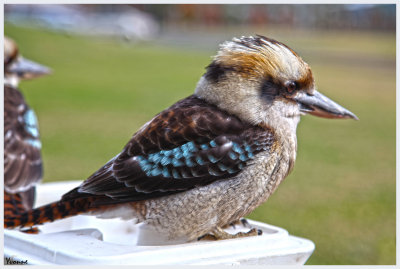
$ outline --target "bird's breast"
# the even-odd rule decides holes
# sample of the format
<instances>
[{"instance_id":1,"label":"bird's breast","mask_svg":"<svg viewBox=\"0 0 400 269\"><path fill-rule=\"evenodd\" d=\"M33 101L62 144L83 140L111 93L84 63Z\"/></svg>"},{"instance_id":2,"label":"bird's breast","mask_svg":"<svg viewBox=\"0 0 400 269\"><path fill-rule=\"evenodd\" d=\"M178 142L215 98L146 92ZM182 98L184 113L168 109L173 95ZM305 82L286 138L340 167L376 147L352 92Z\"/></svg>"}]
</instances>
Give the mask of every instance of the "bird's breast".
<instances>
[{"instance_id":1,"label":"bird's breast","mask_svg":"<svg viewBox=\"0 0 400 269\"><path fill-rule=\"evenodd\" d=\"M270 195L274 192L289 172L291 168L291 164L289 156L283 152L281 148L277 147L273 151L260 153L256 157L243 172L237 176L237 182L232 182L232 184L238 184L236 193L230 193L231 199L237 199L237 207L244 209L237 212L238 217L242 217L248 214L268 199Z\"/></svg>"}]
</instances>

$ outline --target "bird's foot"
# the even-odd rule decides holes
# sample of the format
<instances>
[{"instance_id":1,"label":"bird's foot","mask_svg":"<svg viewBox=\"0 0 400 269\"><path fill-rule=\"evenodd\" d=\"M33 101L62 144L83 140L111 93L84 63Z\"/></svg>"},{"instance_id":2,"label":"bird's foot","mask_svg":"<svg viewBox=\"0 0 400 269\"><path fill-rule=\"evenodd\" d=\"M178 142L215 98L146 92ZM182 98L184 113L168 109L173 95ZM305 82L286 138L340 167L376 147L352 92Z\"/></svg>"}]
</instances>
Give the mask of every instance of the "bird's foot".
<instances>
[{"instance_id":1,"label":"bird's foot","mask_svg":"<svg viewBox=\"0 0 400 269\"><path fill-rule=\"evenodd\" d=\"M197 239L198 241L205 240L209 240L214 241L219 240L212 234L206 234L204 235L203 235L197 238L199 239Z\"/></svg>"},{"instance_id":2,"label":"bird's foot","mask_svg":"<svg viewBox=\"0 0 400 269\"><path fill-rule=\"evenodd\" d=\"M231 234L226 232L221 228L217 227L209 234L204 235L198 238L198 240L219 240L232 239L246 237L253 236L262 235L262 231L260 229L252 228L250 231L246 232L239 232L235 234Z\"/></svg>"}]
</instances>

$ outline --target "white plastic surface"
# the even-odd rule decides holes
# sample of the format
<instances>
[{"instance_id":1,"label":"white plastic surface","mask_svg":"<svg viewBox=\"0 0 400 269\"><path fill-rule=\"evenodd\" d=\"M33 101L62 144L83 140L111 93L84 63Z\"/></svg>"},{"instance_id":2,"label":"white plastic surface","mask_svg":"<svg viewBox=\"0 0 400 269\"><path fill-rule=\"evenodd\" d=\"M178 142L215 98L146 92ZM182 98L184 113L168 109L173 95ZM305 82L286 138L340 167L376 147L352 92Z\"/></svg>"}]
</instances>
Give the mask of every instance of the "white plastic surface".
<instances>
[{"instance_id":1,"label":"white plastic surface","mask_svg":"<svg viewBox=\"0 0 400 269\"><path fill-rule=\"evenodd\" d=\"M135 226L132 222L115 219L98 219L92 216L77 216L39 226L41 233L36 235L22 233L16 230L4 230L4 253L6 257L11 257L15 260L28 261L29 264L43 264L84 265L97 264L110 265L114 264L147 265L196 264L202 265L215 264L252 264L256 265L269 264L304 264L315 248L314 244L309 240L289 235L287 231L281 228L259 222L248 220L250 225L263 231L263 235L244 238L216 241L199 241L182 244L159 246L142 246L137 244L140 224ZM46 183L38 187L38 205L58 200L61 195L79 184L80 182ZM248 228L238 227L225 230L232 233L249 230Z\"/></svg>"}]
</instances>

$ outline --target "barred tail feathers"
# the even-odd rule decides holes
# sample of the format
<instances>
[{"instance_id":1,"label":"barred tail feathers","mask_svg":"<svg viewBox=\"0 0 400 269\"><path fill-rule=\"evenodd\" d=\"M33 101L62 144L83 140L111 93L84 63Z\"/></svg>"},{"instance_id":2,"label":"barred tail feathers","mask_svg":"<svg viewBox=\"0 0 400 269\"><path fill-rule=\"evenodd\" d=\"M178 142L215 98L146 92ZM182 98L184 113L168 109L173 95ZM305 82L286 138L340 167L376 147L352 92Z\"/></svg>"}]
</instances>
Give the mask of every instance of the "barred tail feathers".
<instances>
[{"instance_id":1,"label":"barred tail feathers","mask_svg":"<svg viewBox=\"0 0 400 269\"><path fill-rule=\"evenodd\" d=\"M4 217L4 228L29 227L36 225L61 219L73 216L90 211L97 208L91 207L91 198L82 198L80 199L71 200L63 201L59 201L48 204L25 212L17 215Z\"/></svg>"},{"instance_id":2,"label":"barred tail feathers","mask_svg":"<svg viewBox=\"0 0 400 269\"><path fill-rule=\"evenodd\" d=\"M20 214L28 210L26 207L25 209L22 199L21 195L19 193L13 194L4 191L4 218Z\"/></svg>"}]
</instances>

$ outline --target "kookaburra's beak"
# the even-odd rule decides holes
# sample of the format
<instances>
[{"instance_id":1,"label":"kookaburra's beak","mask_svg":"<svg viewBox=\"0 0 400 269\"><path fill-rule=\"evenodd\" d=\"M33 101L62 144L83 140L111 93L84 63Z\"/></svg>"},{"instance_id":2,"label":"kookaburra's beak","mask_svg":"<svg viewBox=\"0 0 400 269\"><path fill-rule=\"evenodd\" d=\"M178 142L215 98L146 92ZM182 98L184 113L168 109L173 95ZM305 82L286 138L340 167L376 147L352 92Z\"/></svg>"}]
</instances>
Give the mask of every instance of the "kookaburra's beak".
<instances>
[{"instance_id":1,"label":"kookaburra's beak","mask_svg":"<svg viewBox=\"0 0 400 269\"><path fill-rule=\"evenodd\" d=\"M293 99L299 103L301 111L307 113L317 116L327 118L352 118L358 120L357 116L351 112L330 99L322 94L315 90L312 95L305 92L299 92Z\"/></svg>"},{"instance_id":2,"label":"kookaburra's beak","mask_svg":"<svg viewBox=\"0 0 400 269\"><path fill-rule=\"evenodd\" d=\"M30 79L49 74L51 73L51 69L45 66L29 60L22 57L19 57L16 61L11 64L4 72L16 74L20 79Z\"/></svg>"}]
</instances>

